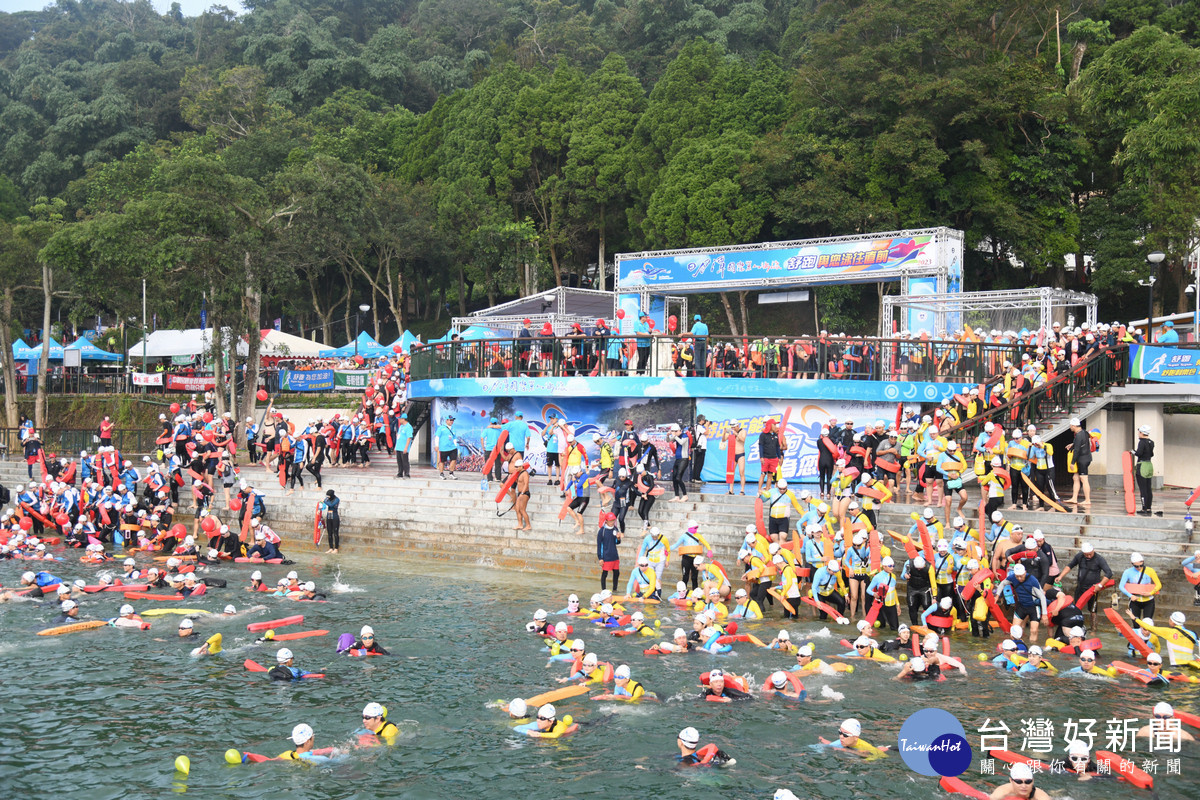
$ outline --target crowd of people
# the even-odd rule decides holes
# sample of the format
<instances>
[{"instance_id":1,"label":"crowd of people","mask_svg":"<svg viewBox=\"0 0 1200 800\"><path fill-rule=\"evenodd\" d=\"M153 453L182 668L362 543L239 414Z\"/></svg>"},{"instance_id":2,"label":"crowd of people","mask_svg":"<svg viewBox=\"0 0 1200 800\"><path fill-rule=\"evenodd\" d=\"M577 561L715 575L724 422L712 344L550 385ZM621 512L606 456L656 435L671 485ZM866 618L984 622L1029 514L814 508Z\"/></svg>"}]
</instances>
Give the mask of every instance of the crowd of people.
<instances>
[{"instance_id":1,"label":"crowd of people","mask_svg":"<svg viewBox=\"0 0 1200 800\"><path fill-rule=\"evenodd\" d=\"M1117 373L1123 365L1116 346L1135 343L1176 344L1180 340L1170 320L1148 337L1140 329L1117 322L1069 327L1057 322L1044 329L1003 330L965 327L957 333L901 330L891 337L849 335L822 330L814 337L733 337L712 335L698 313L689 332L675 331L675 322L668 322L668 331L656 330L650 315L642 313L629 331L598 318L590 327L575 322L565 334L547 322L537 329L528 318L513 339L465 340L455 334L448 343L428 345L430 377L521 377L673 374L682 377L893 380L971 382L1003 376L1012 363L1020 364L1026 354L1050 380L1098 352L1111 351Z\"/></svg>"}]
</instances>

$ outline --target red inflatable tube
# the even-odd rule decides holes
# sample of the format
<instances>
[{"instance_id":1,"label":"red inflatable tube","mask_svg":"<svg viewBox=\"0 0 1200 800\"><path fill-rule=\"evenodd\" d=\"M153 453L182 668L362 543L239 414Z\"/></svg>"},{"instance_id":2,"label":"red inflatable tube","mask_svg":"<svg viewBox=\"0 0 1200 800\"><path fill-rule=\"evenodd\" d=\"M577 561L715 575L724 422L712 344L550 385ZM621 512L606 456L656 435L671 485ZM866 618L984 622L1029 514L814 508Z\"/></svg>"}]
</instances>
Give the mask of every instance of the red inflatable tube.
<instances>
[{"instance_id":1,"label":"red inflatable tube","mask_svg":"<svg viewBox=\"0 0 1200 800\"><path fill-rule=\"evenodd\" d=\"M247 630L253 632L260 631L297 624L303 623L304 619L304 615L294 615L276 620L266 621L251 623L247 625Z\"/></svg>"},{"instance_id":2,"label":"red inflatable tube","mask_svg":"<svg viewBox=\"0 0 1200 800\"><path fill-rule=\"evenodd\" d=\"M495 496L495 502L500 503L517 479L520 474L521 470L516 471L511 473Z\"/></svg>"},{"instance_id":3,"label":"red inflatable tube","mask_svg":"<svg viewBox=\"0 0 1200 800\"><path fill-rule=\"evenodd\" d=\"M327 630L313 630L311 631L302 631L282 634L278 634L272 637L271 641L287 641L326 635L330 632Z\"/></svg>"}]
</instances>

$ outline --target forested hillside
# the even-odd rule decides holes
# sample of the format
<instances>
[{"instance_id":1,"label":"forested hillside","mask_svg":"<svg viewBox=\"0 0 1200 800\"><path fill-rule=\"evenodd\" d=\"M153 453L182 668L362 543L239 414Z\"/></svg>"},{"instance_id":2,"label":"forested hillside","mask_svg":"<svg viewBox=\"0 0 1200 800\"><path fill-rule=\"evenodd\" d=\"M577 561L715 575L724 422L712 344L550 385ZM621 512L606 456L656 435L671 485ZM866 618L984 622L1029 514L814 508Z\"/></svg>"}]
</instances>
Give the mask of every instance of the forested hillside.
<instances>
[{"instance_id":1,"label":"forested hillside","mask_svg":"<svg viewBox=\"0 0 1200 800\"><path fill-rule=\"evenodd\" d=\"M968 233L967 289L1051 285L1098 292L1107 315L1144 315L1145 252L1165 250L1156 297L1167 311L1187 309L1200 211L1200 0L1084 2L943 0L580 0L250 0L241 16L217 7L198 17L156 13L147 0L62 0L43 11L0 16L0 325L41 328L43 277L64 320L122 319L140 314L143 277L159 326L198 325L202 294L212 323L251 327L281 316L286 327L344 341L359 303L369 303L377 336L557 284L596 281L614 252L946 225ZM822 291L822 323L847 330L874 326L874 287ZM709 298L718 329L742 324Z\"/></svg>"}]
</instances>

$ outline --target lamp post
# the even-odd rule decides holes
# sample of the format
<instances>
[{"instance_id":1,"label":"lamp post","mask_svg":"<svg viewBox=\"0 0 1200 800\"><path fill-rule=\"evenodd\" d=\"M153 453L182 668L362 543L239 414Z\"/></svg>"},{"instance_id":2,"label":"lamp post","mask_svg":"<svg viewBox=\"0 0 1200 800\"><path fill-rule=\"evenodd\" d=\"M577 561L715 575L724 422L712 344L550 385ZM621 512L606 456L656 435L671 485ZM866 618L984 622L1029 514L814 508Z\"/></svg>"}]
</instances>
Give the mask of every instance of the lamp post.
<instances>
[{"instance_id":1,"label":"lamp post","mask_svg":"<svg viewBox=\"0 0 1200 800\"><path fill-rule=\"evenodd\" d=\"M1160 251L1153 251L1146 256L1146 260L1150 265L1150 275L1146 281L1138 280L1138 285L1149 289L1148 296L1147 339L1148 342L1152 340L1153 323L1153 308L1154 286L1157 280L1155 273L1158 266L1165 258L1165 254Z\"/></svg>"},{"instance_id":2,"label":"lamp post","mask_svg":"<svg viewBox=\"0 0 1200 800\"><path fill-rule=\"evenodd\" d=\"M1194 278L1193 282L1186 287L1185 293L1194 296L1196 300L1193 318L1193 328L1192 333L1193 341L1200 341L1200 259L1196 259L1193 264Z\"/></svg>"},{"instance_id":3,"label":"lamp post","mask_svg":"<svg viewBox=\"0 0 1200 800\"><path fill-rule=\"evenodd\" d=\"M358 357L358 339L361 332L361 320L360 315L366 313L370 310L370 306L367 304L362 304L358 306L358 312L356 312L356 324L355 347L355 356Z\"/></svg>"}]
</instances>

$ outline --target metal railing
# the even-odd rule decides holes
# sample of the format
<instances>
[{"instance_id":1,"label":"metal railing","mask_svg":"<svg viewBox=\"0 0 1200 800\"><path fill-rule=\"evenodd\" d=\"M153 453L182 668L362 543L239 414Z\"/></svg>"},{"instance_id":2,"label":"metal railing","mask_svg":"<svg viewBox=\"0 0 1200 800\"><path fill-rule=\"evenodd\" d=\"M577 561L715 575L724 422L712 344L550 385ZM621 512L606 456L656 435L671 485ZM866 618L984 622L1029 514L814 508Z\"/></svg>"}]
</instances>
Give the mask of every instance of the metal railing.
<instances>
[{"instance_id":1,"label":"metal railing","mask_svg":"<svg viewBox=\"0 0 1200 800\"><path fill-rule=\"evenodd\" d=\"M100 443L97 429L48 429L37 432L48 458L52 453L55 457L78 458L80 452L86 450L93 455ZM150 454L159 447L154 442L162 430L127 430L117 429L113 431L112 444L125 456ZM20 429L10 428L0 428L0 454L8 458L24 459L24 448L20 436Z\"/></svg>"},{"instance_id":2,"label":"metal railing","mask_svg":"<svg viewBox=\"0 0 1200 800\"><path fill-rule=\"evenodd\" d=\"M1127 381L1129 345L1123 343L1100 348L1032 390L1017 393L1010 399L997 405L991 400L1004 390L1003 378L988 384L985 390L990 404L985 411L942 432L948 438L952 438L965 446L975 438L989 421L1002 425L1006 430L1031 424L1040 425L1044 421L1053 417L1070 416L1111 386L1122 384Z\"/></svg>"},{"instance_id":3,"label":"metal railing","mask_svg":"<svg viewBox=\"0 0 1200 800\"><path fill-rule=\"evenodd\" d=\"M457 341L427 345L412 352L412 380L442 379L460 377L537 377L650 375L655 376L912 381L984 384L1001 374L1006 361L1020 365L1022 355L1036 356L1037 345L988 343L954 340L879 339L858 337L836 338L789 338L710 336L697 340L665 335L639 336L577 336Z\"/></svg>"}]
</instances>

